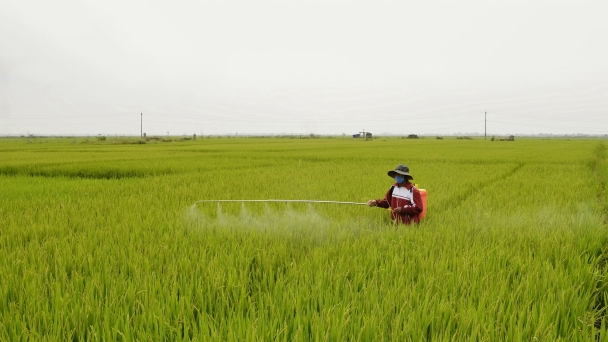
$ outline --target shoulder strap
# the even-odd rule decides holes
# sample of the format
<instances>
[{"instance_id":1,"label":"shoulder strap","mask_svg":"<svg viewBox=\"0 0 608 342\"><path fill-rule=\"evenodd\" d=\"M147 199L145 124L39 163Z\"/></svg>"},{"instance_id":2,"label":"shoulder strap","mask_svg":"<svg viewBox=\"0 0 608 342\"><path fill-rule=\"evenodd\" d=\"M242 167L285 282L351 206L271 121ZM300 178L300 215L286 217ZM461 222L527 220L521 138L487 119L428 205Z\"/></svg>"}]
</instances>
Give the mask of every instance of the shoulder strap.
<instances>
[{"instance_id":1,"label":"shoulder strap","mask_svg":"<svg viewBox=\"0 0 608 342\"><path fill-rule=\"evenodd\" d=\"M392 196L394 189L394 185L392 186L391 187L389 191L389 197L393 198L392 197Z\"/></svg>"}]
</instances>

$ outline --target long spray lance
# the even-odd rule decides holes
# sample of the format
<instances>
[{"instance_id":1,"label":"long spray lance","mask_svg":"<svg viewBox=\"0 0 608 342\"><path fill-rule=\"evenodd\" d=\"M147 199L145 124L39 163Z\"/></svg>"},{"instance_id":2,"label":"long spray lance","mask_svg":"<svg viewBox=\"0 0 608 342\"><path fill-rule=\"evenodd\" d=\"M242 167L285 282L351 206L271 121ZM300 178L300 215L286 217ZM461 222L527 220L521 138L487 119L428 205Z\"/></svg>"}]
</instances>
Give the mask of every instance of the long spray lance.
<instances>
[{"instance_id":1,"label":"long spray lance","mask_svg":"<svg viewBox=\"0 0 608 342\"><path fill-rule=\"evenodd\" d=\"M200 200L195 202L194 205L199 203L216 202L220 203L223 202L271 202L294 203L325 203L333 204L356 205L367 205L367 203L357 202L347 202L335 201L313 200L295 200L273 199L267 199L265 200Z\"/></svg>"}]
</instances>

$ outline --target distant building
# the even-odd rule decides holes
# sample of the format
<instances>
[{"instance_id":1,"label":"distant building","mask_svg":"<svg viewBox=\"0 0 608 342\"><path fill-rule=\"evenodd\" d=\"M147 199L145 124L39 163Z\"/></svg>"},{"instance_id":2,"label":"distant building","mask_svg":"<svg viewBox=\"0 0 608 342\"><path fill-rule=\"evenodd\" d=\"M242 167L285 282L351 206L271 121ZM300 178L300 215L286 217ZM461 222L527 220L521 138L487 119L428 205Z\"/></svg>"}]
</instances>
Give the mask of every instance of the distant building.
<instances>
[{"instance_id":1,"label":"distant building","mask_svg":"<svg viewBox=\"0 0 608 342\"><path fill-rule=\"evenodd\" d=\"M368 132L361 132L358 134L352 134L353 138L359 138L372 139L372 133Z\"/></svg>"}]
</instances>

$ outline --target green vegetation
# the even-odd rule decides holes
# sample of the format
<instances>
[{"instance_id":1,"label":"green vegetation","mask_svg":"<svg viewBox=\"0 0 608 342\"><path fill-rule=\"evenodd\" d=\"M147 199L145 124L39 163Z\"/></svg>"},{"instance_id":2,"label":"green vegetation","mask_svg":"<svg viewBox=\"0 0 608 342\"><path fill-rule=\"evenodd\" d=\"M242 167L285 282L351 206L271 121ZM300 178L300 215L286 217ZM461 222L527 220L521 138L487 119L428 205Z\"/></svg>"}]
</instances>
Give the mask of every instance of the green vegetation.
<instances>
[{"instance_id":1,"label":"green vegetation","mask_svg":"<svg viewBox=\"0 0 608 342\"><path fill-rule=\"evenodd\" d=\"M0 140L0 340L65 341L103 340L114 341L246 340L319 341L363 340L434 341L587 341L606 337L605 305L608 301L607 217L608 145L600 140L525 140L500 145L486 140L440 139L203 139L168 143L111 145L110 140L81 143L68 139ZM312 199L362 202L383 196L392 182L385 172L401 162L407 164L419 185L429 191L428 217L420 226L394 228L387 211L360 206L290 204L191 204L200 199Z\"/></svg>"}]
</instances>

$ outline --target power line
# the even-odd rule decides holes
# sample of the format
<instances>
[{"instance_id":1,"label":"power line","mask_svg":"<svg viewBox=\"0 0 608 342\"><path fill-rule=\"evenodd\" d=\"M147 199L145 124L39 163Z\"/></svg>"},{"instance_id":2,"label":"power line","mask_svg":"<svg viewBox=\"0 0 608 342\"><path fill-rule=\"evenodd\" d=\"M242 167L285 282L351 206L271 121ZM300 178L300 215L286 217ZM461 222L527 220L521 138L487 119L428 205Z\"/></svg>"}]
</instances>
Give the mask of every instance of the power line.
<instances>
[{"instance_id":1,"label":"power line","mask_svg":"<svg viewBox=\"0 0 608 342\"><path fill-rule=\"evenodd\" d=\"M147 113L147 115L154 116L185 119L238 122L275 122L279 121L296 122L309 122L309 120L301 120L293 118L285 119L278 118L258 119L218 116L213 115L197 116L187 116L164 114ZM123 117L128 119L128 115L133 113L127 113L123 114L112 114L84 116L63 116L29 117L6 117L1 119L6 120L15 121L22 120L44 120L67 119L84 119L114 117ZM418 114L406 115L391 115L391 117L374 117L372 121L398 121L416 119L430 119L452 117L470 117L475 114L471 113L424 116ZM521 115L515 114L493 113L494 116L507 117L513 117L531 119L554 120L578 122L601 123L608 121L594 120L585 120L578 118L550 117L534 115ZM340 119L334 119L326 120L327 119L314 120L319 123L363 122L370 121L370 118L344 118Z\"/></svg>"},{"instance_id":2,"label":"power line","mask_svg":"<svg viewBox=\"0 0 608 342\"><path fill-rule=\"evenodd\" d=\"M104 115L82 116L61 116L53 117L55 116L49 117L7 117L1 119L12 120L43 120L64 119L84 119L102 117L112 117L119 116L126 117L126 115L124 114L113 114L109 115ZM130 116L133 113L129 113Z\"/></svg>"},{"instance_id":3,"label":"power line","mask_svg":"<svg viewBox=\"0 0 608 342\"><path fill-rule=\"evenodd\" d=\"M578 118L574 118L552 117L547 117L532 115L527 115L507 114L503 114L497 113L499 114L492 114L498 116L514 117L523 118L533 119L554 120L566 121L581 122L597 123L601 123L605 122L608 123L608 121L594 120L582 120Z\"/></svg>"},{"instance_id":4,"label":"power line","mask_svg":"<svg viewBox=\"0 0 608 342\"><path fill-rule=\"evenodd\" d=\"M159 120L150 120L146 122L157 123L163 123L177 125L202 125L220 127L227 123L244 123L251 127L286 128L292 128L298 125L325 125L325 127L332 127L339 126L345 128L358 128L360 122L382 122L391 121L400 122L404 120L414 120L419 121L428 119L443 118L469 117L475 114L473 113L439 115L423 117L412 115L394 116L390 118L384 118L380 117L332 119L328 120L306 119L280 118L260 120L247 118L204 116L186 116L156 113L146 114L155 117L192 120L188 122ZM14 123L2 125L6 127L19 127L26 126L30 127L43 126L68 126L92 124L96 125L119 124L131 125L134 120L131 112L128 116L124 114L114 114L83 116L35 117L19 118L1 118L5 120L23 120L62 119L82 119L115 117L119 116L126 120L88 123L80 122L56 123L46 123L42 122L25 124ZM442 122L415 123L411 125L412 129L419 132L426 132L452 129L467 126L478 122L477 120L464 122L459 120L455 122L440 121ZM484 113L484 122L488 122L519 126L583 132L605 133L607 130L589 129L585 128L549 126L540 124L487 120L487 113ZM572 118L552 118L533 115L505 114L492 114L499 117L512 117L532 119L536 118L545 120L556 119L567 121L599 123L604 123L598 120L588 121ZM442 126L442 128L427 130L420 130L416 127L429 125ZM140 135L143 136L143 111L140 115ZM487 137L487 124L484 124L484 136Z\"/></svg>"},{"instance_id":5,"label":"power line","mask_svg":"<svg viewBox=\"0 0 608 342\"><path fill-rule=\"evenodd\" d=\"M467 126L469 126L474 123L478 123L478 121L473 121L462 125L456 126L452 126L447 128L443 128L427 130L415 130L416 132L420 132L422 133L438 131L449 129L459 128Z\"/></svg>"},{"instance_id":6,"label":"power line","mask_svg":"<svg viewBox=\"0 0 608 342\"><path fill-rule=\"evenodd\" d=\"M326 120L315 120L316 123L326 123L357 122L382 121L398 121L416 119L426 119L439 118L463 116L469 116L472 114L450 114L448 115L443 115L422 117L418 115L408 115L410 116L394 115L389 118L379 118L375 117L367 118L350 118ZM298 120L293 118L283 119L279 118L261 119L236 118L232 117L218 117L212 116L200 117L184 116L161 114L152 114L148 113L147 115L154 116L175 118L201 120L221 121L240 122L275 122L279 121L294 122L310 122L310 120Z\"/></svg>"},{"instance_id":7,"label":"power line","mask_svg":"<svg viewBox=\"0 0 608 342\"><path fill-rule=\"evenodd\" d=\"M21 124L6 124L2 126L9 127L18 127L25 126L29 127L42 126L74 126L76 125L85 126L89 124L101 125L104 124L130 124L135 122L137 121L134 120L130 121L119 121L105 122L83 123L43 123Z\"/></svg>"},{"instance_id":8,"label":"power line","mask_svg":"<svg viewBox=\"0 0 608 342\"><path fill-rule=\"evenodd\" d=\"M606 130L593 130L577 128L567 127L568 128L560 127L555 127L547 126L535 125L516 123L497 121L488 121L491 122L506 124L520 126L533 127L542 128L557 129L575 131L585 131L602 133L606 133Z\"/></svg>"},{"instance_id":9,"label":"power line","mask_svg":"<svg viewBox=\"0 0 608 342\"><path fill-rule=\"evenodd\" d=\"M248 126L261 127L292 127L295 125L318 124L320 123L312 120L307 122L295 122L294 121L292 125L286 124L273 125L263 124L258 125L252 124L248 124ZM204 124L200 122L179 122L173 121L151 120L147 120L147 122L159 123L182 124ZM342 124L338 125L328 125L324 127L341 127L358 128L359 126L355 124ZM414 126L425 126L432 125L436 126L438 123L418 123ZM204 123L205 125L210 126L224 126L220 123ZM453 124L459 124L463 123L461 120L456 122L448 122L446 123ZM478 123L478 121L467 121L466 124ZM368 120L368 122L372 122L376 120ZM445 124L446 122L441 122Z\"/></svg>"}]
</instances>

